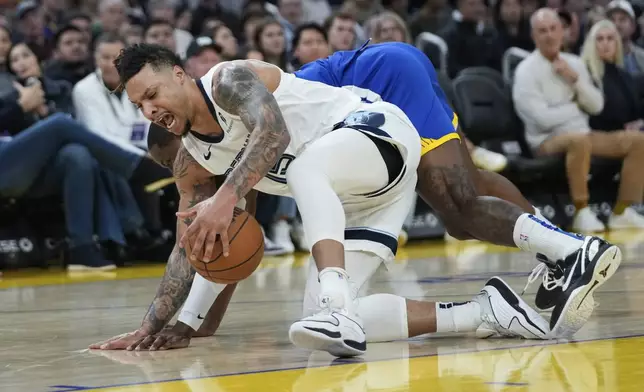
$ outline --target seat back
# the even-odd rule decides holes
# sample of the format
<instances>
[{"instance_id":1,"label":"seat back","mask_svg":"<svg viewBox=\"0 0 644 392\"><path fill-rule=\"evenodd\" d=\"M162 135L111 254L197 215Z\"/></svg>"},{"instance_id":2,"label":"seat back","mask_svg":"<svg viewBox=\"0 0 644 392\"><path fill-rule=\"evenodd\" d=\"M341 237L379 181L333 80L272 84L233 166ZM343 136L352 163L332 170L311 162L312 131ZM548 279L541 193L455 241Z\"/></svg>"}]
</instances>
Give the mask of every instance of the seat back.
<instances>
[{"instance_id":1,"label":"seat back","mask_svg":"<svg viewBox=\"0 0 644 392\"><path fill-rule=\"evenodd\" d=\"M421 51L427 55L439 73L447 74L447 65L448 47L445 41L440 36L427 32L422 32L417 38L415 44Z\"/></svg>"},{"instance_id":2,"label":"seat back","mask_svg":"<svg viewBox=\"0 0 644 392\"><path fill-rule=\"evenodd\" d=\"M511 86L513 84L515 71L521 61L522 61L531 53L523 49L516 47L512 47L507 49L503 56L502 63L503 78L507 84L507 85Z\"/></svg>"}]
</instances>

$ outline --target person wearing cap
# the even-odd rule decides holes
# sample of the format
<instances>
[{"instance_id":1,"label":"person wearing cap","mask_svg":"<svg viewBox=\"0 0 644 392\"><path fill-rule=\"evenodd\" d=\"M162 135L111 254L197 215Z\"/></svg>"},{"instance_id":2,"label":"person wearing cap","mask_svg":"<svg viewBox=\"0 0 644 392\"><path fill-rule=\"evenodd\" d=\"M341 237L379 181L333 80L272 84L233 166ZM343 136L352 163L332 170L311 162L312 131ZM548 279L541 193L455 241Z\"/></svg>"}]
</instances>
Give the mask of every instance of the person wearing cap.
<instances>
[{"instance_id":1,"label":"person wearing cap","mask_svg":"<svg viewBox=\"0 0 644 392\"><path fill-rule=\"evenodd\" d=\"M193 40L186 50L186 56L185 67L188 74L195 79L200 78L206 74L212 67L221 62L221 47L208 36L200 36Z\"/></svg>"},{"instance_id":2,"label":"person wearing cap","mask_svg":"<svg viewBox=\"0 0 644 392\"><path fill-rule=\"evenodd\" d=\"M47 38L45 34L45 24L44 15L39 5L36 1L22 1L16 8L14 16L16 21L13 39L14 42L24 42L28 43L36 55L41 60L48 59L52 52L51 45L48 45Z\"/></svg>"},{"instance_id":3,"label":"person wearing cap","mask_svg":"<svg viewBox=\"0 0 644 392\"><path fill-rule=\"evenodd\" d=\"M631 4L625 0L613 0L606 6L606 14L615 25L620 35L622 42L624 57L624 69L632 75L641 75L644 71L644 50L633 43L632 38L636 29L636 18L634 10Z\"/></svg>"}]
</instances>

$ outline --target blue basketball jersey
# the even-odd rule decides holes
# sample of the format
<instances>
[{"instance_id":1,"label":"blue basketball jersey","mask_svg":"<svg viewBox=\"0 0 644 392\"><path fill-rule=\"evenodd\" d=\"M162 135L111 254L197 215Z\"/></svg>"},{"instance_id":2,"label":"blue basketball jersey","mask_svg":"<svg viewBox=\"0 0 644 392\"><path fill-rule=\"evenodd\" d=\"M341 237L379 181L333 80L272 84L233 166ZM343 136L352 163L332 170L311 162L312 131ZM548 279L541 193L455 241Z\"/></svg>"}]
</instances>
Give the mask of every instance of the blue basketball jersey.
<instances>
[{"instance_id":1,"label":"blue basketball jersey","mask_svg":"<svg viewBox=\"0 0 644 392\"><path fill-rule=\"evenodd\" d=\"M458 121L449 104L445 94L439 84L436 72L431 62L424 53L413 46L402 43L384 43L364 46L358 50L338 52L325 59L318 60L305 66L295 73L297 77L338 87L350 87L367 102L381 99L397 106L404 111L416 128L420 136L423 154L450 140L460 138L456 132Z\"/></svg>"}]
</instances>

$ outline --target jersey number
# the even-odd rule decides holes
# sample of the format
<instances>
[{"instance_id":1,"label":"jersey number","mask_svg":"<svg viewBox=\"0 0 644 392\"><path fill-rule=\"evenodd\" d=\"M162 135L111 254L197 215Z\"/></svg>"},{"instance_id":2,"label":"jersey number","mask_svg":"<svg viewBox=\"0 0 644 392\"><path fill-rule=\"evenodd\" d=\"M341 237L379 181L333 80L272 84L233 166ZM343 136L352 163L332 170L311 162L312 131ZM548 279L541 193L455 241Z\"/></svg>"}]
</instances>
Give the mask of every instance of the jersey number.
<instances>
[{"instance_id":1,"label":"jersey number","mask_svg":"<svg viewBox=\"0 0 644 392\"><path fill-rule=\"evenodd\" d=\"M266 177L272 180L283 184L287 184L286 177L287 170L291 162L296 158L289 154L283 154L278 160L271 170L269 172Z\"/></svg>"}]
</instances>

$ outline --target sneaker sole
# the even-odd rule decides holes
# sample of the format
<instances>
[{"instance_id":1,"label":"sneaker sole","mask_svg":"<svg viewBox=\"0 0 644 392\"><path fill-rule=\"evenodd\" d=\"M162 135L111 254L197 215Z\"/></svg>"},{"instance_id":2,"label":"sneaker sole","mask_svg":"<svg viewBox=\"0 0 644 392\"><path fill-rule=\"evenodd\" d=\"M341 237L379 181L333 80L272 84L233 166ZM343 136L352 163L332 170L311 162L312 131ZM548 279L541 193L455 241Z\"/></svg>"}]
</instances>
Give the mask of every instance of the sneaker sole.
<instances>
[{"instance_id":1,"label":"sneaker sole","mask_svg":"<svg viewBox=\"0 0 644 392\"><path fill-rule=\"evenodd\" d=\"M325 334L323 328L318 331L309 329L299 323L294 323L289 330L289 338L293 344L297 347L314 351L317 350L326 351L336 357L342 358L358 356L364 354L366 350L360 350L352 347L346 344L339 338L332 337ZM328 333L334 333L330 331Z\"/></svg>"},{"instance_id":2,"label":"sneaker sole","mask_svg":"<svg viewBox=\"0 0 644 392\"><path fill-rule=\"evenodd\" d=\"M613 245L602 254L596 264L593 273L593 278L585 285L577 288L571 293L558 321L552 329L551 334L553 338L564 337L570 337L576 333L587 322L595 307L594 292L613 276L621 264L622 258L621 250L617 246Z\"/></svg>"}]
</instances>

